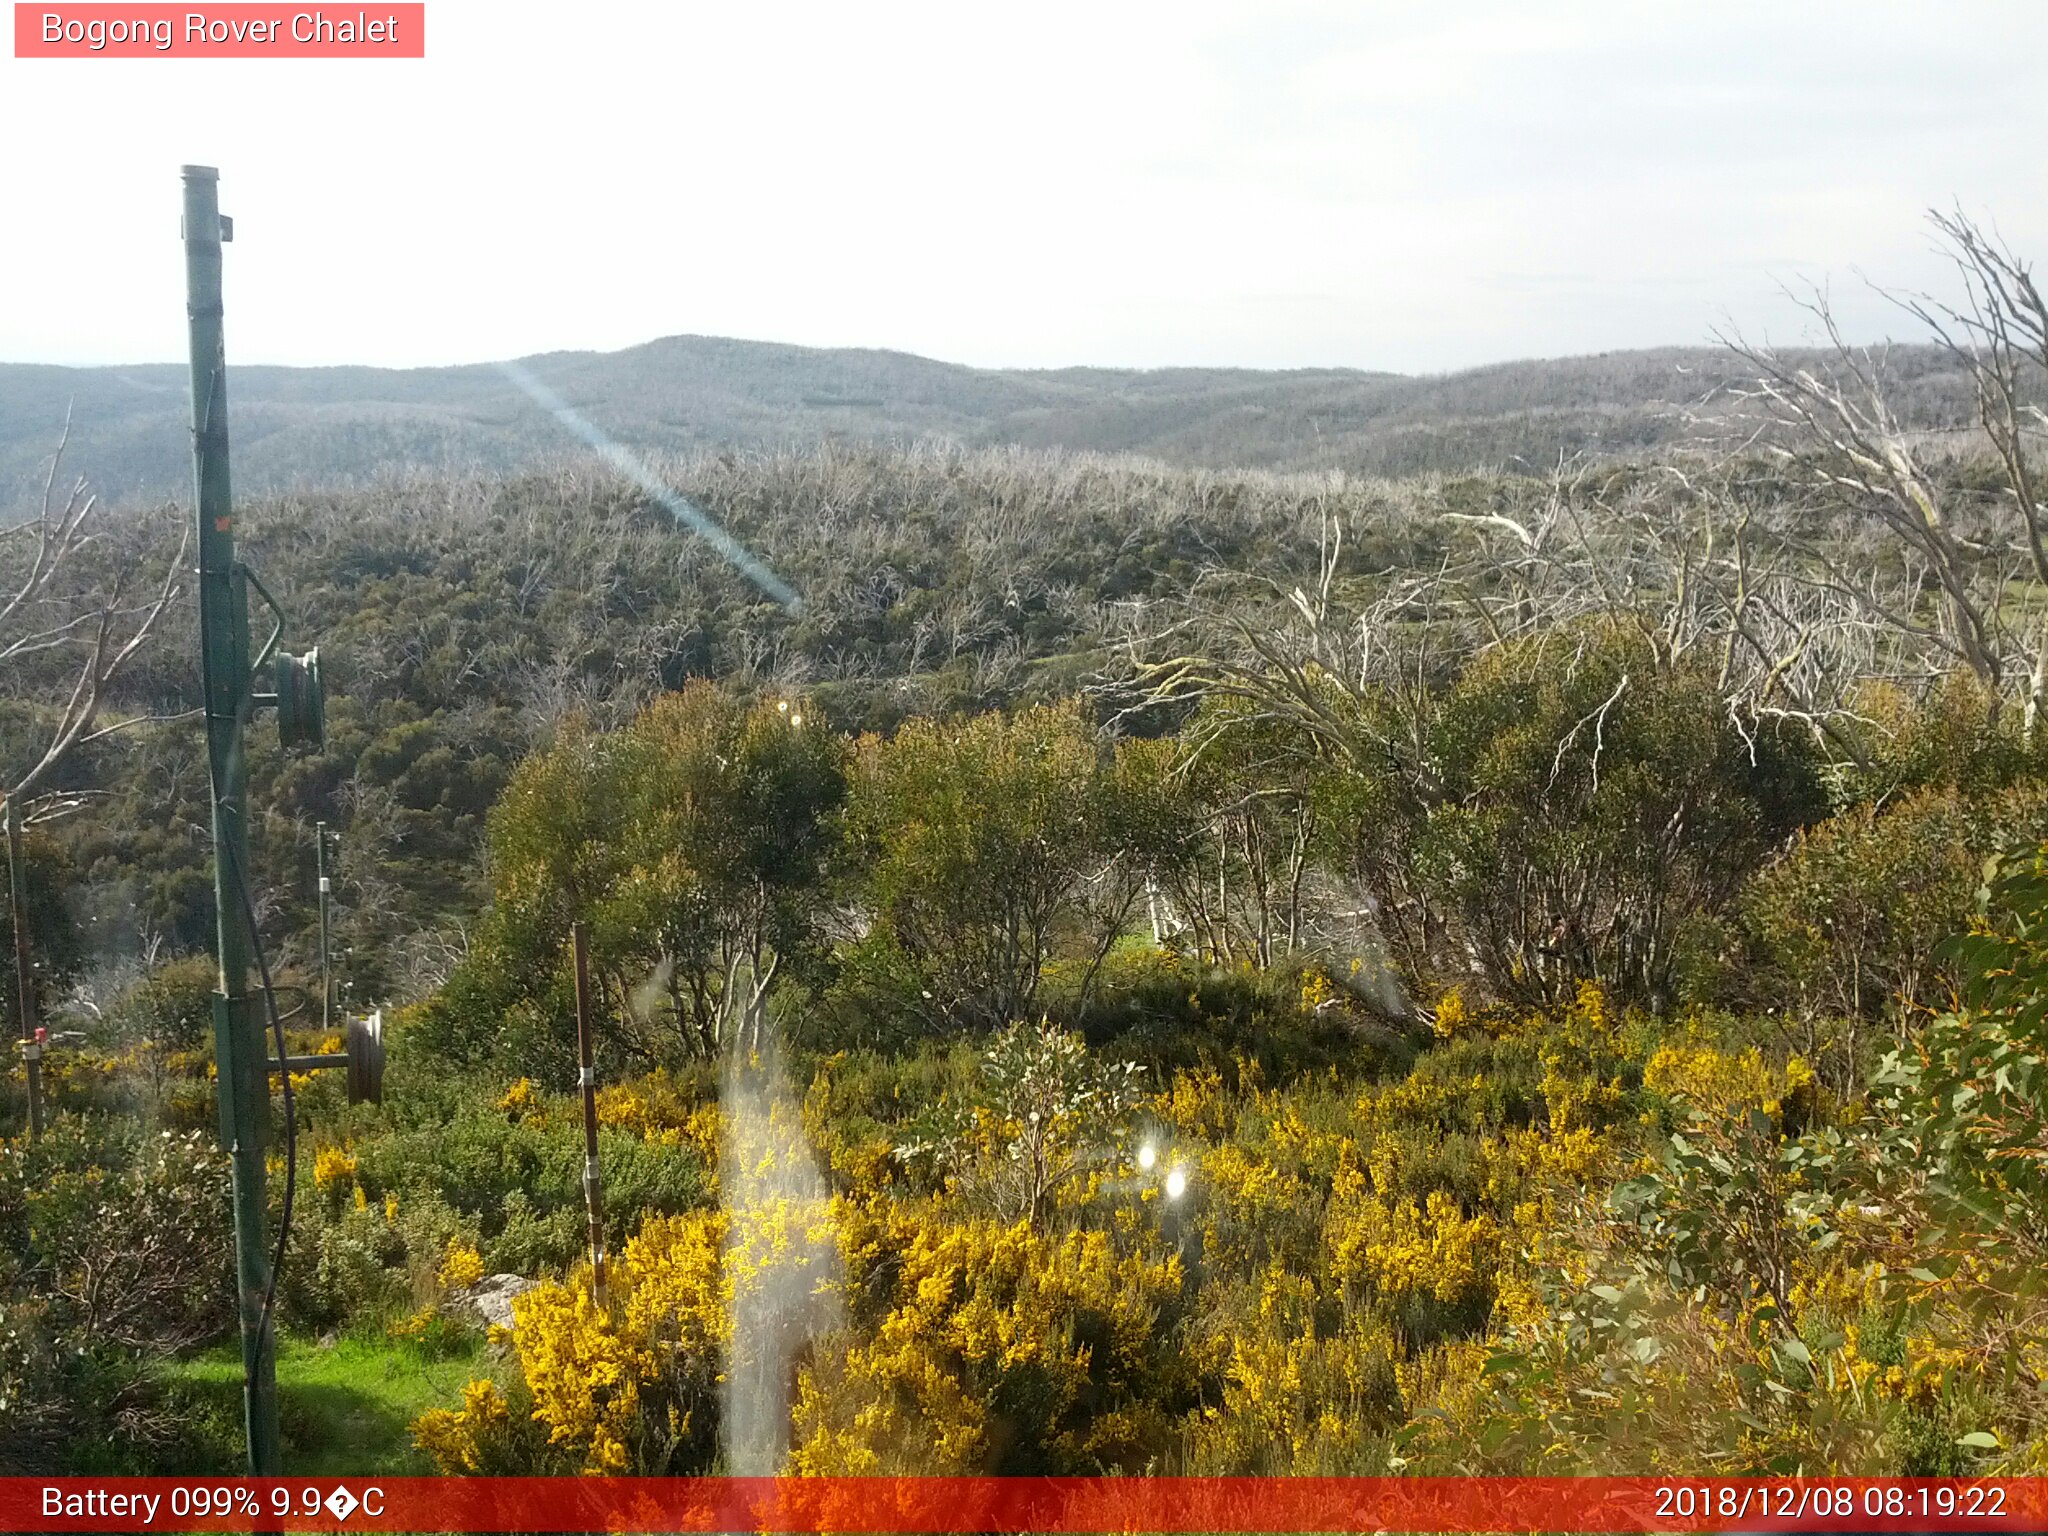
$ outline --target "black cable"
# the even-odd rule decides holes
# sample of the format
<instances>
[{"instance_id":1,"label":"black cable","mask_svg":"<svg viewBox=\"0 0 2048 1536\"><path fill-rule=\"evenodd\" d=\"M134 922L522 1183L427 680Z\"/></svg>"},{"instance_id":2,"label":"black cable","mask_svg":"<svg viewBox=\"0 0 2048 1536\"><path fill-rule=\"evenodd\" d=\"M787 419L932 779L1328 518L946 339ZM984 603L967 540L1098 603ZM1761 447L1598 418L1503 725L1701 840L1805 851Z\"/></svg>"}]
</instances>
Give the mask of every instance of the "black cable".
<instances>
[{"instance_id":1,"label":"black cable","mask_svg":"<svg viewBox=\"0 0 2048 1536\"><path fill-rule=\"evenodd\" d=\"M269 1333L279 1277L291 1229L296 1179L296 1144L295 1099L287 1058L288 1054L270 975L247 880L230 840L221 845L234 870L252 950L258 969L267 1016L277 1047L285 1107L286 1181L278 1234L259 1319L259 1340ZM267 1101L268 1063L264 1068Z\"/></svg>"}]
</instances>

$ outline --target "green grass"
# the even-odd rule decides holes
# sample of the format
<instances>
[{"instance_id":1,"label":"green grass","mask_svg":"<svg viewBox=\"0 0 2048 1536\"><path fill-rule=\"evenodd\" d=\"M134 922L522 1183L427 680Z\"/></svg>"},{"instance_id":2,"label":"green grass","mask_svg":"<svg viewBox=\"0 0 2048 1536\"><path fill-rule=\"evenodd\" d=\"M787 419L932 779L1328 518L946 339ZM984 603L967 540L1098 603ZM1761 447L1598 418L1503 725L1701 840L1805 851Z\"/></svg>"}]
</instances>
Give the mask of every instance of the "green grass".
<instances>
[{"instance_id":1,"label":"green grass","mask_svg":"<svg viewBox=\"0 0 2048 1536\"><path fill-rule=\"evenodd\" d=\"M430 1474L434 1466L413 1446L410 1425L429 1408L459 1406L464 1385L475 1376L493 1374L498 1362L486 1356L481 1340L432 1356L409 1343L352 1335L328 1345L291 1337L282 1341L277 1364L284 1471L292 1475L327 1476ZM240 1466L242 1365L238 1344L230 1343L166 1366L164 1381L189 1417L191 1454L218 1464L177 1470L229 1472Z\"/></svg>"}]
</instances>

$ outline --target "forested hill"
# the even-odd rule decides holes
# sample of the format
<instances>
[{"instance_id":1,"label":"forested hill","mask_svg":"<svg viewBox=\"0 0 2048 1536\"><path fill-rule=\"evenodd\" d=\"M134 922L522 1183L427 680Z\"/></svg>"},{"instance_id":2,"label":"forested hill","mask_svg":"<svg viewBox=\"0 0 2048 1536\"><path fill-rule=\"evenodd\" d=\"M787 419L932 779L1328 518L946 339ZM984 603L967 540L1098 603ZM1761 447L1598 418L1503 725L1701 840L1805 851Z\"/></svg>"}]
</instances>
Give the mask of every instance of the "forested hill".
<instances>
[{"instance_id":1,"label":"forested hill","mask_svg":"<svg viewBox=\"0 0 2048 1536\"><path fill-rule=\"evenodd\" d=\"M626 445L657 450L923 439L1146 454L1178 465L1347 470L1379 474L1552 462L1560 451L1638 452L1684 431L1681 407L1746 376L1737 359L1715 348L1666 349L1495 365L1448 375L1419 377L1338 369L982 370L889 351L820 349L684 335L613 353L561 352L522 360L532 374ZM234 367L231 386L237 486L250 490L357 484L394 467L501 471L525 468L575 444L493 364L416 369ZM176 363L86 369L0 363L0 509L33 495L70 405L75 421L69 462L112 497L180 494L187 481L187 370ZM1892 351L1895 402L1920 424L1945 424L1967 408L1967 391L1949 359L1931 347Z\"/></svg>"}]
</instances>

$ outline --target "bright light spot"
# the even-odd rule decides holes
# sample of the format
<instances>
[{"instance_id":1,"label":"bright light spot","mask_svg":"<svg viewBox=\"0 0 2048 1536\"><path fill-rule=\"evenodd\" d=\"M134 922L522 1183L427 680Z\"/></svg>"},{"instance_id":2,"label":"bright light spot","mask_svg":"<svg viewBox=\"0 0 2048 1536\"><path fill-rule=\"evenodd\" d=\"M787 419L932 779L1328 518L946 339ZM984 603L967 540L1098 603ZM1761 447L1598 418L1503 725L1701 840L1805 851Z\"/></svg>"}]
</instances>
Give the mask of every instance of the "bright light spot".
<instances>
[{"instance_id":1,"label":"bright light spot","mask_svg":"<svg viewBox=\"0 0 2048 1536\"><path fill-rule=\"evenodd\" d=\"M790 721L793 728L800 728L803 722L803 716L799 713L791 714Z\"/></svg>"},{"instance_id":2,"label":"bright light spot","mask_svg":"<svg viewBox=\"0 0 2048 1536\"><path fill-rule=\"evenodd\" d=\"M1176 1167L1168 1173L1165 1183L1165 1193L1168 1199L1177 1200L1184 1194L1187 1186L1187 1176L1181 1168Z\"/></svg>"},{"instance_id":3,"label":"bright light spot","mask_svg":"<svg viewBox=\"0 0 2048 1536\"><path fill-rule=\"evenodd\" d=\"M1138 1166L1145 1171L1150 1171L1155 1165L1157 1158L1156 1148L1148 1142L1140 1146L1137 1158Z\"/></svg>"},{"instance_id":4,"label":"bright light spot","mask_svg":"<svg viewBox=\"0 0 2048 1536\"><path fill-rule=\"evenodd\" d=\"M789 702L785 700L778 702L778 712L786 714L789 709Z\"/></svg>"}]
</instances>

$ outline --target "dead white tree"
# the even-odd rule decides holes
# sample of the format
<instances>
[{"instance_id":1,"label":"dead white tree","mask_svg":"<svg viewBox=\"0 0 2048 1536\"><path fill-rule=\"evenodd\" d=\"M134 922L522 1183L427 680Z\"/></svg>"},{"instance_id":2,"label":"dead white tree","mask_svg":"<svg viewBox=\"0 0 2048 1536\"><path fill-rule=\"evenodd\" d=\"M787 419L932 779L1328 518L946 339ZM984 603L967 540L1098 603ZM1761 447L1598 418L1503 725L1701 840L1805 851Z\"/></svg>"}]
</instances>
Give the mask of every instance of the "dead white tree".
<instances>
[{"instance_id":1,"label":"dead white tree","mask_svg":"<svg viewBox=\"0 0 2048 1536\"><path fill-rule=\"evenodd\" d=\"M71 813L87 802L85 794L56 786L61 770L81 749L115 733L170 716L136 713L109 719L106 712L118 677L148 641L181 590L185 539L157 577L135 593L137 571L118 558L110 572L90 570L89 553L102 536L93 516L100 503L81 476L59 502L55 493L71 428L70 413L50 464L38 513L0 531L0 677L52 679L68 691L55 709L37 708L39 744L20 762L0 762L0 821L4 821L20 1032L27 1061L31 1135L40 1132L42 1116L32 956L28 927L24 830Z\"/></svg>"},{"instance_id":2,"label":"dead white tree","mask_svg":"<svg viewBox=\"0 0 2048 1536\"><path fill-rule=\"evenodd\" d=\"M1646 466L1559 465L1546 499L1524 516L1449 514L1471 533L1471 550L1445 567L1444 582L1494 646L1595 614L1627 624L1663 665L1702 665L1714 674L1735 728L1748 738L1761 719L1797 722L1837 757L1859 762L1865 747L1853 725L1859 686L1877 678L1917 683L1946 670L1952 659L1916 606L1920 580L1913 571L1842 546L1849 520L1807 500L1787 500L1745 473L1740 459L1703 450Z\"/></svg>"},{"instance_id":3,"label":"dead white tree","mask_svg":"<svg viewBox=\"0 0 2048 1536\"><path fill-rule=\"evenodd\" d=\"M1923 294L1900 301L1965 369L1974 389L1978 424L1995 452L2005 480L1999 523L2015 523L2034 581L2048 588L2048 529L2044 529L2037 467L2034 461L2048 432L2048 412L2043 412L2044 387L2048 387L2048 310L2028 265L2002 241L1957 210L1929 214L1961 281L1962 298L1953 304ZM2025 703L2028 736L2039 728L2048 694L2048 617L2036 625Z\"/></svg>"},{"instance_id":4,"label":"dead white tree","mask_svg":"<svg viewBox=\"0 0 2048 1536\"><path fill-rule=\"evenodd\" d=\"M1951 652L1995 701L2002 697L2008 669L2008 640L1985 580L1987 548L1958 529L1943 488L1921 460L1888 398L1881 358L1846 342L1824 294L1816 293L1805 303L1830 340L1828 358L1813 364L1791 360L1769 345L1723 337L1724 342L1757 370L1756 382L1735 394L1758 410L1760 445L1796 477L1803 477L1824 495L1823 512L1844 512L1873 522L1887 532L1936 594L1939 621L1925 631L1930 640ZM1897 623L1914 623L1911 614L1895 614Z\"/></svg>"}]
</instances>

